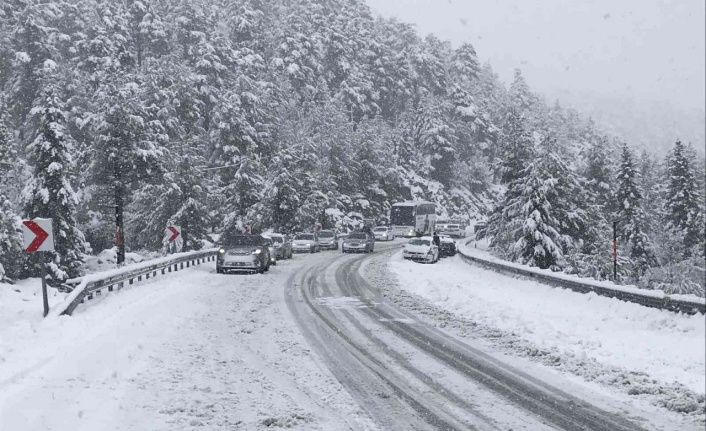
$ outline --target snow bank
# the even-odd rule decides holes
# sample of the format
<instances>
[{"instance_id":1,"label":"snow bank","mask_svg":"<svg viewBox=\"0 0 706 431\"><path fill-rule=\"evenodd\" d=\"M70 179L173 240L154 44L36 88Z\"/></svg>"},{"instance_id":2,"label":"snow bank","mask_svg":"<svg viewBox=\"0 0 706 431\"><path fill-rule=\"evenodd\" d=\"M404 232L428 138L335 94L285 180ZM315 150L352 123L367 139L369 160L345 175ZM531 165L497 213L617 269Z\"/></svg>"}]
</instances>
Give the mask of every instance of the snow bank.
<instances>
[{"instance_id":1,"label":"snow bank","mask_svg":"<svg viewBox=\"0 0 706 431\"><path fill-rule=\"evenodd\" d=\"M421 296L432 303L455 314L486 326L517 335L544 350L548 350L560 355L570 355L578 359L591 358L600 363L630 371L644 373L664 383L678 382L698 394L704 394L706 385L704 370L706 366L706 321L704 315L684 315L599 296L594 293L582 294L541 284L533 281L513 278L474 266L467 265L459 258L443 260L435 265L422 265L402 260L401 254L396 254L389 267L398 278L403 289Z\"/></svg>"}]
</instances>

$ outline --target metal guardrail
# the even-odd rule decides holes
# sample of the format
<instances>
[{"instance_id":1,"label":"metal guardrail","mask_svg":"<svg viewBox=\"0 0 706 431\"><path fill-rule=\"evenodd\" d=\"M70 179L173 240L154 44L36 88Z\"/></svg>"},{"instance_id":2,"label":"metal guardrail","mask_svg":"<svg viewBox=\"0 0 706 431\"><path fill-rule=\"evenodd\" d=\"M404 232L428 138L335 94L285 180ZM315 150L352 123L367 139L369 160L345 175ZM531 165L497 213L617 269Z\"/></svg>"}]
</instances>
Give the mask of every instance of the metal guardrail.
<instances>
[{"instance_id":1,"label":"metal guardrail","mask_svg":"<svg viewBox=\"0 0 706 431\"><path fill-rule=\"evenodd\" d=\"M63 315L71 315L78 306L86 300L91 300L96 295L101 295L104 289L111 291L123 288L126 282L130 285L140 281L156 277L158 273L162 275L207 262L214 261L218 252L214 250L208 250L201 252L191 253L186 256L181 256L147 266L111 275L86 282L84 281L85 277L69 280L66 284L73 287L74 289L81 288L82 289L65 308L58 314Z\"/></svg>"},{"instance_id":2,"label":"metal guardrail","mask_svg":"<svg viewBox=\"0 0 706 431\"><path fill-rule=\"evenodd\" d=\"M578 280L568 280L564 278L555 277L550 274L544 274L504 264L500 262L494 262L464 253L459 246L458 251L464 262L476 264L490 270L508 275L532 279L551 286L565 288L581 293L588 293L593 292L599 295L639 304L644 306L692 315L697 313L706 314L706 304L668 297L668 295L661 296L642 295L638 293L604 287L582 282Z\"/></svg>"}]
</instances>

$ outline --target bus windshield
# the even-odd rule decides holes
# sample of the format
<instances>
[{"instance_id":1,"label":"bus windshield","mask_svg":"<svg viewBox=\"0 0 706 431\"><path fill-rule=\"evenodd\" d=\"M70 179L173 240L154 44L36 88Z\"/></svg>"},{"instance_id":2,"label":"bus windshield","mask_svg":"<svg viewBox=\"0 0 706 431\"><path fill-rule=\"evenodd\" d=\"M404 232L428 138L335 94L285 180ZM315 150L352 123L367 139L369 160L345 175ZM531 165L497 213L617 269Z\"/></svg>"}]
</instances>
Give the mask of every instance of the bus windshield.
<instances>
[{"instance_id":1,"label":"bus windshield","mask_svg":"<svg viewBox=\"0 0 706 431\"><path fill-rule=\"evenodd\" d=\"M415 222L414 213L414 206L393 206L391 209L391 214L390 216L391 224L401 226L414 226Z\"/></svg>"}]
</instances>

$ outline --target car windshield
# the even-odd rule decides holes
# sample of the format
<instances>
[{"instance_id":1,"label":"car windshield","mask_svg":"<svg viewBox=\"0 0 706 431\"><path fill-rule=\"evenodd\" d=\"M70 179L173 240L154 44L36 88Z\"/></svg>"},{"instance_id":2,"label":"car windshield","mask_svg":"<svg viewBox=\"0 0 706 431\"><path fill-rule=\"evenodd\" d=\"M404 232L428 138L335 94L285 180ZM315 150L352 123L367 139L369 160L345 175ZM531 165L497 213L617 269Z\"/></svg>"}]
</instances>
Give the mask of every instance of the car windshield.
<instances>
[{"instance_id":1,"label":"car windshield","mask_svg":"<svg viewBox=\"0 0 706 431\"><path fill-rule=\"evenodd\" d=\"M317 235L321 238L330 238L334 236L334 233L330 231L320 231Z\"/></svg>"},{"instance_id":2,"label":"car windshield","mask_svg":"<svg viewBox=\"0 0 706 431\"><path fill-rule=\"evenodd\" d=\"M410 245L419 246L428 246L430 245L430 241L429 240L425 240L416 238L415 239L411 239L409 243Z\"/></svg>"},{"instance_id":3,"label":"car windshield","mask_svg":"<svg viewBox=\"0 0 706 431\"><path fill-rule=\"evenodd\" d=\"M364 233L360 232L353 232L355 233L351 233L348 237L350 239L366 239L367 237L368 236Z\"/></svg>"},{"instance_id":4,"label":"car windshield","mask_svg":"<svg viewBox=\"0 0 706 431\"><path fill-rule=\"evenodd\" d=\"M222 244L225 246L253 246L258 245L258 239L255 235L235 234L224 234L222 238Z\"/></svg>"},{"instance_id":5,"label":"car windshield","mask_svg":"<svg viewBox=\"0 0 706 431\"><path fill-rule=\"evenodd\" d=\"M273 243L272 239L268 238L264 238L263 241L264 244L270 246L268 245L273 245Z\"/></svg>"},{"instance_id":6,"label":"car windshield","mask_svg":"<svg viewBox=\"0 0 706 431\"><path fill-rule=\"evenodd\" d=\"M275 243L283 243L284 241L282 237L272 237L271 240Z\"/></svg>"},{"instance_id":7,"label":"car windshield","mask_svg":"<svg viewBox=\"0 0 706 431\"><path fill-rule=\"evenodd\" d=\"M300 234L295 237L295 240L302 240L313 241L314 239L314 235L310 234Z\"/></svg>"}]
</instances>

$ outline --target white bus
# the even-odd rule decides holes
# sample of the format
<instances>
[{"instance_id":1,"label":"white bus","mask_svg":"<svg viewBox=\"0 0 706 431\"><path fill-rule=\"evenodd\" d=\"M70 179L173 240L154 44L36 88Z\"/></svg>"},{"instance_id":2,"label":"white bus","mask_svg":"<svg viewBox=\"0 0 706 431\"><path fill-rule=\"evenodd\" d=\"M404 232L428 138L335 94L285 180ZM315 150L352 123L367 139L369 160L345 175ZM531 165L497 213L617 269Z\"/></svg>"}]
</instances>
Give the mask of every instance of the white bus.
<instances>
[{"instance_id":1,"label":"white bus","mask_svg":"<svg viewBox=\"0 0 706 431\"><path fill-rule=\"evenodd\" d=\"M436 217L436 204L431 202L423 201L411 201L393 204L390 213L390 221L395 237L412 237L418 234L430 234L435 230Z\"/></svg>"}]
</instances>

